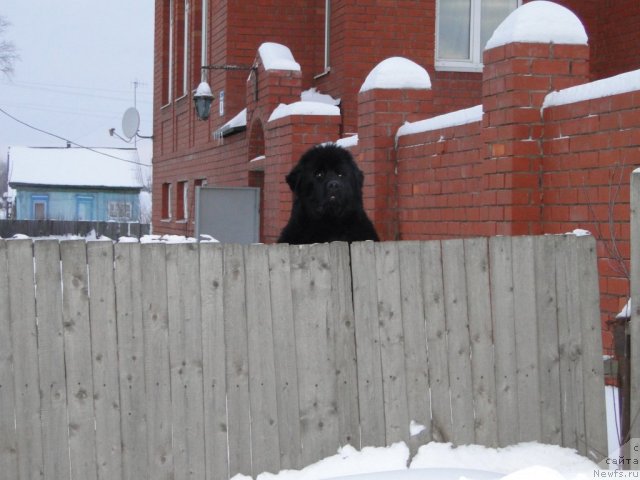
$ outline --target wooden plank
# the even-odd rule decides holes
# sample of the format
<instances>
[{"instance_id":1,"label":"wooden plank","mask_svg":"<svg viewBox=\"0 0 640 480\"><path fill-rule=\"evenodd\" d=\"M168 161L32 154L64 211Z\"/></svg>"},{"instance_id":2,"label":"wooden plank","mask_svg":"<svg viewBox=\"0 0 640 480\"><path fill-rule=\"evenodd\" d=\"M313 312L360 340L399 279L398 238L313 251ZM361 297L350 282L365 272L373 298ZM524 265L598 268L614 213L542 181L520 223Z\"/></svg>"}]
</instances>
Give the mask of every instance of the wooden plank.
<instances>
[{"instance_id":1,"label":"wooden plank","mask_svg":"<svg viewBox=\"0 0 640 480\"><path fill-rule=\"evenodd\" d=\"M226 352L224 340L223 272L223 252L221 244L209 243L200 243L200 270L202 330L203 358L204 410L204 430L207 480L230 478L228 468L226 390Z\"/></svg>"},{"instance_id":2,"label":"wooden plank","mask_svg":"<svg viewBox=\"0 0 640 480\"><path fill-rule=\"evenodd\" d=\"M237 474L252 475L251 457L245 453L251 449L250 424L249 369L248 360L246 294L245 287L246 277L243 250L242 246L234 244L224 244L224 298L223 307L225 314L224 322L225 328L227 400L228 413L229 468L231 477Z\"/></svg>"},{"instance_id":3,"label":"wooden plank","mask_svg":"<svg viewBox=\"0 0 640 480\"><path fill-rule=\"evenodd\" d=\"M578 280L577 273L572 256L570 241L570 236L554 236L556 253L556 287L558 322L559 370L562 405L562 446L578 450L579 444L577 433L578 429L578 423L583 415L582 405L579 405L579 397L583 388L577 384L576 361L580 355L579 343L575 343L577 327L574 318L577 311L575 300L571 294L572 287Z\"/></svg>"},{"instance_id":4,"label":"wooden plank","mask_svg":"<svg viewBox=\"0 0 640 480\"><path fill-rule=\"evenodd\" d=\"M124 479L145 478L148 462L146 445L147 435L147 426L144 366L144 329L142 311L142 291L141 246L137 243L116 243L115 247L115 287L117 311L117 324L121 418L122 452L122 475Z\"/></svg>"},{"instance_id":5,"label":"wooden plank","mask_svg":"<svg viewBox=\"0 0 640 480\"><path fill-rule=\"evenodd\" d=\"M62 266L63 298L63 316L68 408L69 416L69 437L72 478L97 479L95 422L93 398L94 390L92 371L91 339L89 313L89 286L87 274L87 262L85 240L72 240L60 242Z\"/></svg>"},{"instance_id":6,"label":"wooden plank","mask_svg":"<svg viewBox=\"0 0 640 480\"><path fill-rule=\"evenodd\" d=\"M262 472L278 473L280 469L277 399L276 392L274 342L271 312L271 304L267 250L266 245L248 245L245 250L246 291L251 293L246 296L247 308L249 385L251 412L251 439L252 472L255 477Z\"/></svg>"},{"instance_id":7,"label":"wooden plank","mask_svg":"<svg viewBox=\"0 0 640 480\"><path fill-rule=\"evenodd\" d=\"M432 436L435 442L451 442L454 437L451 413L451 404L448 362L447 333L446 326L441 244L438 240L422 243L422 279L428 351L428 376L430 384L432 417Z\"/></svg>"},{"instance_id":8,"label":"wooden plank","mask_svg":"<svg viewBox=\"0 0 640 480\"><path fill-rule=\"evenodd\" d=\"M268 250L268 256L270 275L271 311L274 345L275 376L277 400L278 429L280 449L280 463L282 469L299 469L304 467L301 460L301 438L299 416L299 407L296 350L293 315L292 292L290 270L289 246L284 244L271 245Z\"/></svg>"},{"instance_id":9,"label":"wooden plank","mask_svg":"<svg viewBox=\"0 0 640 480\"><path fill-rule=\"evenodd\" d=\"M94 408L96 423L96 452L98 477L102 479L120 479L122 474L122 442L120 426L120 403L116 315L113 244L109 241L87 242L87 259L89 271L89 284L90 288L89 307L93 364L94 392Z\"/></svg>"},{"instance_id":10,"label":"wooden plank","mask_svg":"<svg viewBox=\"0 0 640 480\"><path fill-rule=\"evenodd\" d=\"M442 241L442 254L445 313L447 333L448 356L453 430L454 434L453 443L458 445L475 443L472 381L471 354L469 334L469 325L467 307L467 292L465 268L464 245L461 239Z\"/></svg>"},{"instance_id":11,"label":"wooden plank","mask_svg":"<svg viewBox=\"0 0 640 480\"><path fill-rule=\"evenodd\" d=\"M498 446L505 446L517 443L520 436L518 420L518 405L515 336L513 282L511 242L511 237L492 237L489 242L490 258L490 271L492 308L495 354L496 388L496 402L498 413Z\"/></svg>"},{"instance_id":12,"label":"wooden plank","mask_svg":"<svg viewBox=\"0 0 640 480\"><path fill-rule=\"evenodd\" d=\"M479 444L491 447L497 447L498 443L494 359L493 344L493 333L491 313L491 296L489 274L488 241L486 238L464 239L464 251L467 293L469 332L471 347L472 363L471 367L473 395L473 401L475 412L475 441Z\"/></svg>"},{"instance_id":13,"label":"wooden plank","mask_svg":"<svg viewBox=\"0 0 640 480\"><path fill-rule=\"evenodd\" d=\"M404 333L402 321L402 307L401 303L398 246L397 242L375 243L374 249L376 258L376 280L378 291L378 320L380 327L380 339L383 381L384 405L386 433L387 443L402 441L408 442L410 421L408 409L406 378L406 372L404 362Z\"/></svg>"},{"instance_id":14,"label":"wooden plank","mask_svg":"<svg viewBox=\"0 0 640 480\"><path fill-rule=\"evenodd\" d=\"M11 276L9 270L8 253L10 241L0 240L0 331L4 332L0 337L0 471L5 472L8 478L18 478L17 435L15 428L15 411L16 391L14 387L13 358L14 347L13 342L9 286Z\"/></svg>"},{"instance_id":15,"label":"wooden plank","mask_svg":"<svg viewBox=\"0 0 640 480\"><path fill-rule=\"evenodd\" d=\"M583 358L583 391L585 418L586 451L587 457L596 462L602 461L608 454L605 399L602 393L604 385L604 368L602 358L602 341L599 294L599 282L597 264L596 243L595 238L590 235L576 238L577 248L577 263L580 282L578 286L578 314L581 321L581 330Z\"/></svg>"},{"instance_id":16,"label":"wooden plank","mask_svg":"<svg viewBox=\"0 0 640 480\"><path fill-rule=\"evenodd\" d=\"M556 277L556 254L555 247L556 241L553 236L542 236L536 238L534 245L535 252L536 304L536 310L538 318L538 338L540 409L543 413L541 424L541 443L562 445L562 419L559 359L558 317Z\"/></svg>"},{"instance_id":17,"label":"wooden plank","mask_svg":"<svg viewBox=\"0 0 640 480\"><path fill-rule=\"evenodd\" d=\"M640 345L640 171L636 170L631 174L631 224L630 228L631 248L631 308L630 332L631 345ZM640 363L640 348L631 348L631 357L630 388L630 408L633 416L640 411L640 368L636 368ZM630 438L640 439L640 420L631 423L630 432ZM640 464L640 441L634 440L636 448L631 448L631 458Z\"/></svg>"},{"instance_id":18,"label":"wooden plank","mask_svg":"<svg viewBox=\"0 0 640 480\"><path fill-rule=\"evenodd\" d=\"M144 244L141 245L142 287L144 343L145 385L147 396L147 430L148 478L167 480L174 478L174 468L172 442L171 386L169 362L169 335L167 293L167 276L165 250L166 244Z\"/></svg>"},{"instance_id":19,"label":"wooden plank","mask_svg":"<svg viewBox=\"0 0 640 480\"><path fill-rule=\"evenodd\" d=\"M540 389L538 355L538 337L535 282L534 237L528 236L512 237L513 278L516 355L516 376L518 405L519 441L542 441L541 424L542 414L540 402Z\"/></svg>"},{"instance_id":20,"label":"wooden plank","mask_svg":"<svg viewBox=\"0 0 640 480\"><path fill-rule=\"evenodd\" d=\"M328 244L290 246L292 295L297 357L302 450L302 460L305 465L335 453L338 446L338 420L335 378L335 360L330 349L331 325L329 321L331 292L331 278Z\"/></svg>"},{"instance_id":21,"label":"wooden plank","mask_svg":"<svg viewBox=\"0 0 640 480\"><path fill-rule=\"evenodd\" d=\"M38 354L40 378L42 431L43 437L44 467L44 478L70 478L69 450L69 436L65 371L62 310L62 300L59 241L55 240L37 240L34 244L36 295L36 310L38 318Z\"/></svg>"},{"instance_id":22,"label":"wooden plank","mask_svg":"<svg viewBox=\"0 0 640 480\"><path fill-rule=\"evenodd\" d=\"M384 403L382 381L382 372L379 330L377 318L377 285L372 281L375 277L375 255L373 242L355 242L350 245L353 288L354 317L357 352L358 394L361 429L361 442L363 446L387 446L386 438L384 414Z\"/></svg>"},{"instance_id":23,"label":"wooden plank","mask_svg":"<svg viewBox=\"0 0 640 480\"><path fill-rule=\"evenodd\" d=\"M166 251L169 332L169 351L171 378L171 395L173 426L174 475L176 479L204 478L205 475L203 382L202 371L202 326L200 313L199 262L198 243L167 244Z\"/></svg>"},{"instance_id":24,"label":"wooden plank","mask_svg":"<svg viewBox=\"0 0 640 480\"><path fill-rule=\"evenodd\" d=\"M348 244L343 242L334 242L329 245L329 250L331 281L331 329L333 333L330 348L335 359L335 376L338 417L338 439L339 445L345 445L360 446L360 426L359 422L355 333L349 249Z\"/></svg>"},{"instance_id":25,"label":"wooden plank","mask_svg":"<svg viewBox=\"0 0 640 480\"><path fill-rule=\"evenodd\" d=\"M402 318L404 335L408 414L411 422L423 427L420 432L410 433L409 444L411 452L415 454L419 446L432 441L431 430L431 407L429 393L429 384L427 362L427 350L425 318L422 290L422 268L420 242L398 242L400 277Z\"/></svg>"}]
</instances>

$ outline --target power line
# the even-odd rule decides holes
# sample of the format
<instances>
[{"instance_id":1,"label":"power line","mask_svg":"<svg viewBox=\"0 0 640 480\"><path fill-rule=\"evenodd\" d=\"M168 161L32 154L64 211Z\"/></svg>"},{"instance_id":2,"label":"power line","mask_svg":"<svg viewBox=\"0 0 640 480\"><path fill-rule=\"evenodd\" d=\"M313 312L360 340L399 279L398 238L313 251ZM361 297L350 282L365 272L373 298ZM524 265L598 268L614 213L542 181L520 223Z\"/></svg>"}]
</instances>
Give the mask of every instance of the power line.
<instances>
[{"instance_id":1,"label":"power line","mask_svg":"<svg viewBox=\"0 0 640 480\"><path fill-rule=\"evenodd\" d=\"M152 166L144 164L134 161L118 157L77 143L73 141L53 133L44 130L34 126L15 117L4 110L5 109L0 108L0 113L2 113L13 120L29 128L39 132L53 137L64 141L71 145L91 151L95 153L115 159L121 161L141 166L150 167Z\"/></svg>"}]
</instances>

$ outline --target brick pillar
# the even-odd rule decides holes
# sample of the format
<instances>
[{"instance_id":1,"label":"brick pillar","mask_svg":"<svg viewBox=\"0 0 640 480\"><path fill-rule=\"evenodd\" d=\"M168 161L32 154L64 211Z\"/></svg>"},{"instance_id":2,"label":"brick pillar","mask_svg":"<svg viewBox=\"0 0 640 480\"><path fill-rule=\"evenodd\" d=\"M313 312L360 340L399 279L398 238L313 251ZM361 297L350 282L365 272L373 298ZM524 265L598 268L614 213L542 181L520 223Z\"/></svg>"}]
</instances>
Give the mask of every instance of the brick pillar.
<instances>
[{"instance_id":1,"label":"brick pillar","mask_svg":"<svg viewBox=\"0 0 640 480\"><path fill-rule=\"evenodd\" d=\"M431 89L373 89L358 93L358 148L360 153L356 159L365 176L364 197L364 206L375 226L381 240L394 240L398 238L397 191L395 138L398 128L408 121L423 119L433 112L432 93Z\"/></svg>"},{"instance_id":2,"label":"brick pillar","mask_svg":"<svg viewBox=\"0 0 640 480\"><path fill-rule=\"evenodd\" d=\"M572 45L532 43L510 43L484 51L483 91L483 109L484 175L482 181L484 205L489 206L489 219L495 223L495 234L510 235L541 234L542 228L540 177L543 165L542 148L543 124L541 106L548 92L587 82L589 50L588 45Z\"/></svg>"}]
</instances>

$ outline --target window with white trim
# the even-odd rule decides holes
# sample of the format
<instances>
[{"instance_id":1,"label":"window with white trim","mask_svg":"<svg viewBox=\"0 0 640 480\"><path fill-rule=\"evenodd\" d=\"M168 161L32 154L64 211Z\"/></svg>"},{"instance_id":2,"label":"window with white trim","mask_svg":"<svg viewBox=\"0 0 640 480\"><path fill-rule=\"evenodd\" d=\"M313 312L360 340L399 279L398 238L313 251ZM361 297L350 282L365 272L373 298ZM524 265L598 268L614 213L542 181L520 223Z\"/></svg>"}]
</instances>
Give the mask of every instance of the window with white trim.
<instances>
[{"instance_id":1,"label":"window with white trim","mask_svg":"<svg viewBox=\"0 0 640 480\"><path fill-rule=\"evenodd\" d=\"M482 55L484 47L494 31L507 16L521 4L521 0L437 0L436 7L436 69L454 71L480 71L482 67Z\"/></svg>"}]
</instances>

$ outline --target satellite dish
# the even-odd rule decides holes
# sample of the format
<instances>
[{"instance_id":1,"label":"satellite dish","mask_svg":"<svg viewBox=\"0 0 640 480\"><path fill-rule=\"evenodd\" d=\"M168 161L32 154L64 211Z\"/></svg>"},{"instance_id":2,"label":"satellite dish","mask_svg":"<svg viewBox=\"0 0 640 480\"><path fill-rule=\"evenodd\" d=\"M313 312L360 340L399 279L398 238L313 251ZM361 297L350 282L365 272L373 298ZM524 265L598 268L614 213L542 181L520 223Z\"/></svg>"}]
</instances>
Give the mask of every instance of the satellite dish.
<instances>
[{"instance_id":1,"label":"satellite dish","mask_svg":"<svg viewBox=\"0 0 640 480\"><path fill-rule=\"evenodd\" d=\"M129 107L125 112L122 119L122 130L125 136L129 139L133 138L137 134L139 127L140 121L140 117L139 113L135 107Z\"/></svg>"}]
</instances>

